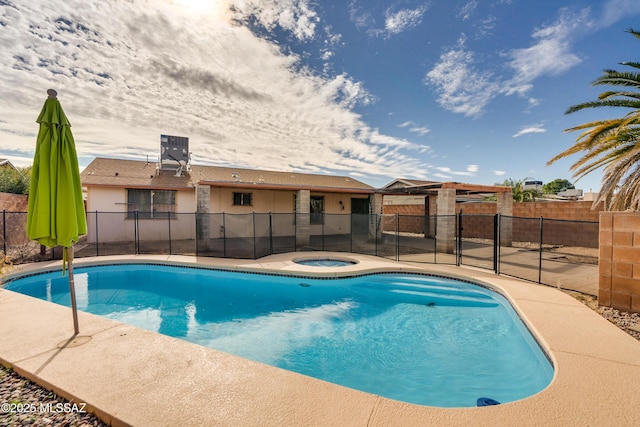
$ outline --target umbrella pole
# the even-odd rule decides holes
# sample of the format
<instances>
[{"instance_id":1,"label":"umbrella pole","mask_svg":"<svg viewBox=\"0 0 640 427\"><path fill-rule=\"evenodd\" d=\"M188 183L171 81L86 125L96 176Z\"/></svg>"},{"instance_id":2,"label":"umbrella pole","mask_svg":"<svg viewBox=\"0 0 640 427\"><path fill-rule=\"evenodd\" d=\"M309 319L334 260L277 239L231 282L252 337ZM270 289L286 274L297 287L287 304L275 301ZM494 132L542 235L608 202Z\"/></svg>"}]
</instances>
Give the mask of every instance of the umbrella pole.
<instances>
[{"instance_id":1,"label":"umbrella pole","mask_svg":"<svg viewBox=\"0 0 640 427\"><path fill-rule=\"evenodd\" d=\"M79 328L77 310L76 301L74 280L73 269L73 258L74 253L73 251L73 247L66 248L65 246L64 250L66 253L66 259L68 264L69 282L70 294L74 326L74 335L79 335Z\"/></svg>"}]
</instances>

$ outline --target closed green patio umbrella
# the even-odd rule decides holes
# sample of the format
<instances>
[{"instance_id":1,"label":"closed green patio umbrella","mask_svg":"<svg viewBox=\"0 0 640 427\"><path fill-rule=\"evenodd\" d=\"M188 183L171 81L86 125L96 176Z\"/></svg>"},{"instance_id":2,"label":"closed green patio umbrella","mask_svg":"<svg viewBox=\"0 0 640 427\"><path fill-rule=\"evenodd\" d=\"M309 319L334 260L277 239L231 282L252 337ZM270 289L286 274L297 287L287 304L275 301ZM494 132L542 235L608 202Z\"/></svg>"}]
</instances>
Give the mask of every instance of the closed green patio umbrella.
<instances>
[{"instance_id":1,"label":"closed green patio umbrella","mask_svg":"<svg viewBox=\"0 0 640 427\"><path fill-rule=\"evenodd\" d=\"M33 164L28 205L27 226L28 237L48 247L63 246L63 273L65 262L68 262L70 291L75 335L79 333L73 276L73 244L77 242L80 235L86 234L86 219L76 149L69 122L58 100L56 90L49 89L47 99L36 122L40 124Z\"/></svg>"}]
</instances>

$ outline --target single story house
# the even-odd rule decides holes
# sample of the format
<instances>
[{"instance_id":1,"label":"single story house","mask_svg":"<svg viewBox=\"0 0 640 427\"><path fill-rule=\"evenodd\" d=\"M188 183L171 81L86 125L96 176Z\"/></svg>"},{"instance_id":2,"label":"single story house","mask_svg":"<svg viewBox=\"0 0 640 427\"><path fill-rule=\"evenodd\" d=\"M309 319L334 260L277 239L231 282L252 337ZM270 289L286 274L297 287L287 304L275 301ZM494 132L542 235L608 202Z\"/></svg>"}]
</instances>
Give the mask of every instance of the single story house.
<instances>
[{"instance_id":1,"label":"single story house","mask_svg":"<svg viewBox=\"0 0 640 427\"><path fill-rule=\"evenodd\" d=\"M166 239L166 220L170 220L172 239L193 238L196 229L199 239L226 237L242 237L243 231L256 233L255 217L252 213L273 214L274 220L283 223L271 228L282 234L295 233L297 244L308 244L309 235L316 234L343 234L352 232L351 215L337 214L362 214L367 217L371 211L381 212L381 198L375 198L375 188L350 177L197 165L167 169L155 162L106 158L96 158L80 174L87 197L88 227L87 239L92 242L99 229L101 242L129 241L133 232L141 239Z\"/></svg>"}]
</instances>

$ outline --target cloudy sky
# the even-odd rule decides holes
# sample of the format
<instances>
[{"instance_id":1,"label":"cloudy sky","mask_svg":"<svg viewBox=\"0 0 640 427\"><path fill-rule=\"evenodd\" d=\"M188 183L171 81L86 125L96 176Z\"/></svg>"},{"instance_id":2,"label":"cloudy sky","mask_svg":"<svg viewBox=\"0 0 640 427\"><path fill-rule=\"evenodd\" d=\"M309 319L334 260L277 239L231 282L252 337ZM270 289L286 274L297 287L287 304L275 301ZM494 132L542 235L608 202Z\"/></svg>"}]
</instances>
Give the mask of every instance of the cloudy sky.
<instances>
[{"instance_id":1,"label":"cloudy sky","mask_svg":"<svg viewBox=\"0 0 640 427\"><path fill-rule=\"evenodd\" d=\"M588 121L622 115L620 111L587 111L563 115L568 106L593 99L605 89L589 85L606 68L624 69L619 62L637 61L638 41L624 30L640 27L640 0L426 0L105 0L0 0L0 156L20 165L31 164L37 130L36 120L49 88L55 88L72 126L82 167L97 156L157 160L161 134L189 136L192 163L348 175L375 186L383 186L397 177L488 184L531 177L546 182L560 177L572 180L569 168L574 158L546 167L546 161L572 144L577 136L562 130ZM600 173L592 174L575 184L586 191L599 189Z\"/></svg>"}]
</instances>

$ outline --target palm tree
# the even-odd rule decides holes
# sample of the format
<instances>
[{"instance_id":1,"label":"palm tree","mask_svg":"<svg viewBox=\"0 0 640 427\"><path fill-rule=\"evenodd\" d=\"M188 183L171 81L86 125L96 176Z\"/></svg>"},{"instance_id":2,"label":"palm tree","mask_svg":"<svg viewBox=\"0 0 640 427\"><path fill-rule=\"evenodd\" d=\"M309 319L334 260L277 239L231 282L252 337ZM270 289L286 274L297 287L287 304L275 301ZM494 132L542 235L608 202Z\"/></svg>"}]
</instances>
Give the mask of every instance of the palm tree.
<instances>
[{"instance_id":1,"label":"palm tree","mask_svg":"<svg viewBox=\"0 0 640 427\"><path fill-rule=\"evenodd\" d=\"M523 183L531 178L526 178L522 180L515 181L509 178L510 179L505 180L502 185L507 186L511 186L512 190L513 200L516 202L532 202L536 200L536 196L537 197L541 196L537 190L529 188L525 189Z\"/></svg>"},{"instance_id":2,"label":"palm tree","mask_svg":"<svg viewBox=\"0 0 640 427\"><path fill-rule=\"evenodd\" d=\"M586 108L607 107L620 107L633 109L621 118L589 122L566 130L565 132L584 131L577 139L575 144L547 162L548 165L562 158L581 152L582 156L569 169L574 172L573 177L578 179L599 168L604 167L602 186L599 197L594 203L603 202L605 210L624 210L628 209L639 210L640 204L640 62L622 62L621 65L632 67L633 71L621 72L614 70L605 70L603 75L593 82L593 86L608 85L619 87L621 89L602 92L596 100L575 105L566 110L566 115ZM629 29L628 32L640 40L640 32Z\"/></svg>"},{"instance_id":3,"label":"palm tree","mask_svg":"<svg viewBox=\"0 0 640 427\"><path fill-rule=\"evenodd\" d=\"M530 188L524 189L524 182L532 178L525 178L522 180L513 180L512 178L508 178L501 183L496 183L495 185L503 186L512 187L512 194L514 202L535 202L536 198L540 198L541 196L540 192L535 189ZM484 198L485 201L496 201L498 197L494 195Z\"/></svg>"}]
</instances>

